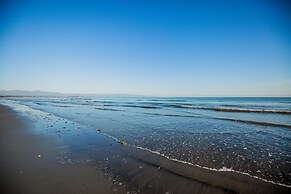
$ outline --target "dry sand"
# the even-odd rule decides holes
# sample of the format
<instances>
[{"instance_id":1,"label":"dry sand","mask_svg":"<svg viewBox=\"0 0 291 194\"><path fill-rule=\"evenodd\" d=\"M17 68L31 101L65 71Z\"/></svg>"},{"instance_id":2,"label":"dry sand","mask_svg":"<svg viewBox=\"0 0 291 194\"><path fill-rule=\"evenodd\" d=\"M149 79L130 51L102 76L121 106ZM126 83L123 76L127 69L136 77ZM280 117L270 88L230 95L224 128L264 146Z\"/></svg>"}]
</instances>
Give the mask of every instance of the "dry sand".
<instances>
[{"instance_id":1,"label":"dry sand","mask_svg":"<svg viewBox=\"0 0 291 194\"><path fill-rule=\"evenodd\" d=\"M31 118L26 115L18 113L8 107L0 105L0 153L2 157L0 165L1 193L123 193L219 193L290 193L290 188L270 183L244 175L232 172L221 172L209 170L172 161L156 154L141 150L128 145L122 145L112 139L101 134L93 129L82 133L76 133L69 121L64 121L67 125L62 130L53 130L52 119L48 121L41 117L37 120ZM40 121L52 127L50 130L46 129L47 133L37 133L36 131L45 130L37 125ZM38 130L33 127L38 126Z\"/></svg>"}]
</instances>

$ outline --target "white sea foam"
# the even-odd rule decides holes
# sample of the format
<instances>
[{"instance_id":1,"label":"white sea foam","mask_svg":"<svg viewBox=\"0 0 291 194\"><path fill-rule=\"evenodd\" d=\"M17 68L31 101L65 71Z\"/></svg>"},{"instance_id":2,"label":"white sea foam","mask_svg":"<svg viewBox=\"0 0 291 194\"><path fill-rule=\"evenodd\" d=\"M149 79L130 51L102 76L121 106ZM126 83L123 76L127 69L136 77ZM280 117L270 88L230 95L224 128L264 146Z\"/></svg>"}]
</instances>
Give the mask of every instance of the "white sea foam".
<instances>
[{"instance_id":1,"label":"white sea foam","mask_svg":"<svg viewBox=\"0 0 291 194\"><path fill-rule=\"evenodd\" d=\"M188 162L181 160L177 160L179 159L172 158L166 155L156 151L151 150L147 148L142 147L127 143L127 145L135 148L150 152L151 153L156 154L165 158L172 161L189 165L213 171L221 171L232 172L249 176L250 177L254 178L270 183L291 188L291 185L287 185L279 183L278 183L261 178L257 176L251 175L247 173L243 172L237 171L233 169L225 167L218 169L202 166ZM118 142L122 141L117 138L105 133L100 133Z\"/></svg>"},{"instance_id":2,"label":"white sea foam","mask_svg":"<svg viewBox=\"0 0 291 194\"><path fill-rule=\"evenodd\" d=\"M244 108L235 108L217 107L200 106L184 105L179 105L173 104L169 106L171 106L179 108L199 109L214 110L214 111L229 112L247 112L264 113L270 113L287 114L291 114L291 111L289 110L284 110L266 109L256 109L250 108L252 109Z\"/></svg>"}]
</instances>

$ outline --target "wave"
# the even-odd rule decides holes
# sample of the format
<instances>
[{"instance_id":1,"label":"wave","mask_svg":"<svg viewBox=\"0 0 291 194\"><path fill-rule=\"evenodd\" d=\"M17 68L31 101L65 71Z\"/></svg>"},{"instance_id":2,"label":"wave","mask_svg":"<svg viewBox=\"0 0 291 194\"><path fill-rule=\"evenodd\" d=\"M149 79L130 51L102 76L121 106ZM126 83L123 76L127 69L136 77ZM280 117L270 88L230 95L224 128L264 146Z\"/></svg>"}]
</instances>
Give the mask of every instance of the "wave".
<instances>
[{"instance_id":1,"label":"wave","mask_svg":"<svg viewBox=\"0 0 291 194\"><path fill-rule=\"evenodd\" d=\"M224 120L228 121L244 123L249 124L251 124L265 126L279 127L290 128L291 130L291 125L281 124L266 122L255 121L247 120L243 120L227 118L212 117L208 116L204 116L204 118L215 119L220 120ZM143 113L146 114L154 116L160 116L177 117L194 118L201 118L201 116L193 115L184 115L172 114L168 114L150 113Z\"/></svg>"},{"instance_id":2,"label":"wave","mask_svg":"<svg viewBox=\"0 0 291 194\"><path fill-rule=\"evenodd\" d=\"M94 106L101 106L99 107L106 106L120 107L124 107L137 108L152 109L156 109L160 108L160 106L144 105L139 105L123 104L113 104L115 105L111 104L98 104Z\"/></svg>"},{"instance_id":3,"label":"wave","mask_svg":"<svg viewBox=\"0 0 291 194\"><path fill-rule=\"evenodd\" d=\"M137 108L152 109L157 109L161 107L158 106L151 106L147 105L149 106L145 105L144 106L142 105L130 105L127 104L123 105L118 105L116 106L127 107Z\"/></svg>"},{"instance_id":4,"label":"wave","mask_svg":"<svg viewBox=\"0 0 291 194\"><path fill-rule=\"evenodd\" d=\"M141 108L152 109L156 109L161 107L155 106L141 106Z\"/></svg>"},{"instance_id":5,"label":"wave","mask_svg":"<svg viewBox=\"0 0 291 194\"><path fill-rule=\"evenodd\" d=\"M290 128L291 130L291 125L281 124L274 123L264 122L255 121L247 120L232 119L230 118L216 118L212 117L215 119L221 120L225 120L230 121L243 123L250 124L265 126L279 127Z\"/></svg>"},{"instance_id":6,"label":"wave","mask_svg":"<svg viewBox=\"0 0 291 194\"><path fill-rule=\"evenodd\" d=\"M98 108L100 107L94 109L98 110L102 110L115 111L120 111L122 110L108 108Z\"/></svg>"},{"instance_id":7,"label":"wave","mask_svg":"<svg viewBox=\"0 0 291 194\"><path fill-rule=\"evenodd\" d=\"M39 102L34 102L34 104L41 106L45 106L58 107L65 108L75 106L73 104L61 105L48 102L41 103Z\"/></svg>"},{"instance_id":8,"label":"wave","mask_svg":"<svg viewBox=\"0 0 291 194\"><path fill-rule=\"evenodd\" d=\"M186 102L186 100L180 99L151 99L149 100L144 100L142 101L153 102Z\"/></svg>"},{"instance_id":9,"label":"wave","mask_svg":"<svg viewBox=\"0 0 291 194\"><path fill-rule=\"evenodd\" d=\"M171 114L167 114L153 113L143 113L145 114L155 116L160 116L175 117L183 117L190 118L197 117L199 116L191 115L185 115Z\"/></svg>"},{"instance_id":10,"label":"wave","mask_svg":"<svg viewBox=\"0 0 291 194\"><path fill-rule=\"evenodd\" d=\"M98 104L94 106L102 106L100 107L104 106L108 106L106 107L111 106L115 106L117 105L107 104ZM85 104L83 105L87 105L89 104Z\"/></svg>"},{"instance_id":11,"label":"wave","mask_svg":"<svg viewBox=\"0 0 291 194\"><path fill-rule=\"evenodd\" d=\"M210 107L200 106L184 105L180 105L172 104L167 106L178 108L198 109L211 110L221 112L236 112L259 113L271 113L282 114L286 114L291 115L291 110L279 110L261 109L256 109L238 108L233 108L215 107Z\"/></svg>"}]
</instances>

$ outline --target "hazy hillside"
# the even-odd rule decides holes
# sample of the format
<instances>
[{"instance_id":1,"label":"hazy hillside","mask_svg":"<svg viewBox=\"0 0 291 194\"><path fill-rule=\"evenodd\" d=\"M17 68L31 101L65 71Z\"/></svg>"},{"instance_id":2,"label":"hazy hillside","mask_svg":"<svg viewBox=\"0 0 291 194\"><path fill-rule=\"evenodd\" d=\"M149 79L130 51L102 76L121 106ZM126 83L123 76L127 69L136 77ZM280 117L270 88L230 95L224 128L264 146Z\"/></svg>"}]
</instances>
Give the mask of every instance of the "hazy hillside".
<instances>
[{"instance_id":1,"label":"hazy hillside","mask_svg":"<svg viewBox=\"0 0 291 194\"><path fill-rule=\"evenodd\" d=\"M15 90L1 90L0 92L0 96L88 96L105 97L144 97L141 95L121 94L68 94L55 92L37 91L33 91Z\"/></svg>"}]
</instances>

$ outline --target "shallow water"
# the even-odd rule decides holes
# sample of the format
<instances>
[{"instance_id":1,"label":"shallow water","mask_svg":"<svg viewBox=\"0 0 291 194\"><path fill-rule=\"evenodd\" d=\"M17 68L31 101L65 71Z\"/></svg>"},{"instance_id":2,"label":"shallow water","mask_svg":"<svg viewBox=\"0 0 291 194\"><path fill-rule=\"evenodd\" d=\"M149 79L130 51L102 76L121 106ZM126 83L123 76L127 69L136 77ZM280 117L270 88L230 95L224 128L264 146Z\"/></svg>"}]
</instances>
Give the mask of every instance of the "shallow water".
<instances>
[{"instance_id":1,"label":"shallow water","mask_svg":"<svg viewBox=\"0 0 291 194\"><path fill-rule=\"evenodd\" d=\"M20 104L58 116L89 127L93 130L100 129L102 133L127 142L132 145L151 150L171 158L214 169L231 169L271 181L284 184L291 185L291 159L290 155L291 149L291 98L105 98L72 97L68 98L14 98L0 101L14 107Z\"/></svg>"}]
</instances>

